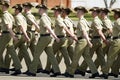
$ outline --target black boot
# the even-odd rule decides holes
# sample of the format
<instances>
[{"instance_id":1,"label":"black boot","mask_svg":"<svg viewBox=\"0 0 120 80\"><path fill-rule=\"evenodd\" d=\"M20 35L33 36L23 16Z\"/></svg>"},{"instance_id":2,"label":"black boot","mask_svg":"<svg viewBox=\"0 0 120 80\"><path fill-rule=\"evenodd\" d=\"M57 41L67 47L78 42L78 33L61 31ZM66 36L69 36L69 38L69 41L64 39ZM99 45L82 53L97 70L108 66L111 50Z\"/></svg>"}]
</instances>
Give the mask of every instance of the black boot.
<instances>
[{"instance_id":1,"label":"black boot","mask_svg":"<svg viewBox=\"0 0 120 80\"><path fill-rule=\"evenodd\" d=\"M93 74L88 78L92 78L99 77L99 73L98 72Z\"/></svg>"},{"instance_id":2,"label":"black boot","mask_svg":"<svg viewBox=\"0 0 120 80\"><path fill-rule=\"evenodd\" d=\"M36 74L34 73L32 73L28 71L26 74L28 76L36 76Z\"/></svg>"},{"instance_id":3,"label":"black boot","mask_svg":"<svg viewBox=\"0 0 120 80\"><path fill-rule=\"evenodd\" d=\"M58 71L56 74L55 72L52 76L51 74L50 77L56 77L61 75L60 71L59 73Z\"/></svg>"},{"instance_id":4,"label":"black boot","mask_svg":"<svg viewBox=\"0 0 120 80\"><path fill-rule=\"evenodd\" d=\"M113 73L109 73L108 76L115 76L113 77L118 78L118 75Z\"/></svg>"},{"instance_id":5,"label":"black boot","mask_svg":"<svg viewBox=\"0 0 120 80\"><path fill-rule=\"evenodd\" d=\"M26 71L21 74L27 74L29 70Z\"/></svg>"},{"instance_id":6,"label":"black boot","mask_svg":"<svg viewBox=\"0 0 120 80\"><path fill-rule=\"evenodd\" d=\"M87 73L92 73L91 70L86 70Z\"/></svg>"},{"instance_id":7,"label":"black boot","mask_svg":"<svg viewBox=\"0 0 120 80\"><path fill-rule=\"evenodd\" d=\"M41 72L49 75L50 73L50 71L44 70Z\"/></svg>"},{"instance_id":8,"label":"black boot","mask_svg":"<svg viewBox=\"0 0 120 80\"><path fill-rule=\"evenodd\" d=\"M15 68L10 68L12 69L8 69L11 71L15 71Z\"/></svg>"},{"instance_id":9,"label":"black boot","mask_svg":"<svg viewBox=\"0 0 120 80\"><path fill-rule=\"evenodd\" d=\"M76 73L74 74L80 74L81 76L85 76L85 72L78 70L74 72Z\"/></svg>"},{"instance_id":10,"label":"black boot","mask_svg":"<svg viewBox=\"0 0 120 80\"><path fill-rule=\"evenodd\" d=\"M72 75L67 72L63 73L65 74L61 74L66 77L74 78L74 75Z\"/></svg>"},{"instance_id":11,"label":"black boot","mask_svg":"<svg viewBox=\"0 0 120 80\"><path fill-rule=\"evenodd\" d=\"M108 75L106 74L102 74L99 76L105 79L108 79Z\"/></svg>"},{"instance_id":12,"label":"black boot","mask_svg":"<svg viewBox=\"0 0 120 80\"><path fill-rule=\"evenodd\" d=\"M2 72L8 74L9 74L9 69L5 68L0 68L0 72Z\"/></svg>"},{"instance_id":13,"label":"black boot","mask_svg":"<svg viewBox=\"0 0 120 80\"><path fill-rule=\"evenodd\" d=\"M10 75L16 76L20 74L21 74L21 70L15 70L15 72Z\"/></svg>"},{"instance_id":14,"label":"black boot","mask_svg":"<svg viewBox=\"0 0 120 80\"><path fill-rule=\"evenodd\" d=\"M43 71L43 69L41 68L39 69L37 69L37 73L39 73Z\"/></svg>"}]
</instances>

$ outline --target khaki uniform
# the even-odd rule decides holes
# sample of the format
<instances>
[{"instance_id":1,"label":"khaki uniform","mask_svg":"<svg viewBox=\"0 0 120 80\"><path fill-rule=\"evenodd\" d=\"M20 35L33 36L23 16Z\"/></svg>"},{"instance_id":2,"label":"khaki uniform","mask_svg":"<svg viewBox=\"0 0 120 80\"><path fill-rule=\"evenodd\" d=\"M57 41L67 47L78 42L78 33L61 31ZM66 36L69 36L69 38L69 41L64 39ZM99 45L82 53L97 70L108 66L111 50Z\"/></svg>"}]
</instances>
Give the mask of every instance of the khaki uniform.
<instances>
[{"instance_id":1,"label":"khaki uniform","mask_svg":"<svg viewBox=\"0 0 120 80\"><path fill-rule=\"evenodd\" d=\"M28 46L27 44L28 48L30 48L32 54L34 57L34 53L36 44L34 43L36 43L35 30L35 26L32 25L34 24L30 21L35 21L36 23L36 20L34 16L32 15L30 11L28 11L25 15L27 22L28 26L27 24L27 31L28 35L31 40L29 44L28 42ZM40 60L39 58L39 62L38 69L42 69L42 65ZM18 55L21 61L23 58L23 56L21 56L25 54L18 54Z\"/></svg>"},{"instance_id":2,"label":"khaki uniform","mask_svg":"<svg viewBox=\"0 0 120 80\"><path fill-rule=\"evenodd\" d=\"M67 44L66 44L69 56L72 62L73 52L74 54L74 48L73 50L74 46L73 48L74 44L73 46L74 41L69 35L69 34L66 35L67 39ZM65 25L66 25L72 34L74 34L74 28L73 30L74 25L72 20L67 16L66 16L64 20ZM58 52L56 59L57 58L58 63L60 63L62 59L62 54L61 56Z\"/></svg>"},{"instance_id":3,"label":"khaki uniform","mask_svg":"<svg viewBox=\"0 0 120 80\"><path fill-rule=\"evenodd\" d=\"M108 41L111 41L111 35L108 30L113 28L112 25L112 23L108 17L106 17L102 20L103 24L103 32L105 36ZM104 57L106 53L107 55L109 50L110 45L106 45L104 42L102 45ZM95 61L96 67L98 68L100 64L99 61L98 57Z\"/></svg>"},{"instance_id":4,"label":"khaki uniform","mask_svg":"<svg viewBox=\"0 0 120 80\"><path fill-rule=\"evenodd\" d=\"M50 34L46 28L46 26L51 28L51 23L49 19L51 19L45 14L47 13L44 13L41 15L40 24L39 23L41 31L40 34L41 36L38 41L37 45L35 49L34 56L32 63L31 63L29 71L32 73L36 73L38 62L39 64L39 58L43 51L45 50L45 51L48 56L48 58L53 67L53 69L55 73L60 72L57 61L55 58L54 54L53 53L52 44L51 46L52 38L50 35Z\"/></svg>"},{"instance_id":5,"label":"khaki uniform","mask_svg":"<svg viewBox=\"0 0 120 80\"><path fill-rule=\"evenodd\" d=\"M15 22L16 28L15 29L17 38L18 36L19 41L15 44L15 48L19 48L19 55L24 57L27 67L28 68L31 62L31 60L29 54L27 50L27 47L25 39L23 33L21 31L20 26L22 26L26 32L27 30L27 24L26 19L20 12L19 14L15 16ZM7 64L9 61L10 60L6 60ZM7 58L6 57L6 59L7 59ZM20 59L21 59L21 58L20 57ZM8 61L8 62L7 63L7 61Z\"/></svg>"},{"instance_id":6,"label":"khaki uniform","mask_svg":"<svg viewBox=\"0 0 120 80\"><path fill-rule=\"evenodd\" d=\"M14 19L12 15L7 11L5 11L3 12L2 23L1 29L2 31L2 36L0 38L0 46L1 44L0 51L0 67L3 67L8 69L9 67L3 65L2 56L3 58L3 52L5 49L6 47L7 49L7 51L10 52L6 54L10 54L12 59L13 59L13 62L16 70L21 69L21 66L20 61L15 51L15 49L13 43L13 39L12 39L6 26L6 25L10 25L8 26L12 28L13 26Z\"/></svg>"},{"instance_id":7,"label":"khaki uniform","mask_svg":"<svg viewBox=\"0 0 120 80\"><path fill-rule=\"evenodd\" d=\"M102 29L102 24L101 20L97 17L95 17L93 21L91 26L92 32L92 38L93 36L92 41L93 47L91 48L89 54L90 52L91 58L95 52L97 54L97 58L100 59L98 61L102 67L105 65L105 61L102 48L102 41L97 31L98 29ZM83 69L87 69L87 65L85 61L83 61L80 67L81 71Z\"/></svg>"},{"instance_id":8,"label":"khaki uniform","mask_svg":"<svg viewBox=\"0 0 120 80\"><path fill-rule=\"evenodd\" d=\"M115 22L113 28L113 41L111 41L111 43L108 53L107 61L105 67L102 68L102 72L105 74L108 74L109 71L111 66L112 66L114 61L115 61L115 58L119 55L120 51L120 41L119 37L120 31L120 18L118 18Z\"/></svg>"},{"instance_id":9,"label":"khaki uniform","mask_svg":"<svg viewBox=\"0 0 120 80\"><path fill-rule=\"evenodd\" d=\"M89 32L89 28L86 22L86 20L83 16L79 21L77 27L76 34L77 32L78 42L76 42L75 49L75 51L73 55L73 60L69 68L67 68L67 72L72 75L74 75L74 73L78 65L79 60L82 55L83 55L84 59L90 68L93 74L98 72L97 71L97 70L93 62L91 57L90 56L89 51L89 47L87 43L87 41L83 36L83 31Z\"/></svg>"},{"instance_id":10,"label":"khaki uniform","mask_svg":"<svg viewBox=\"0 0 120 80\"><path fill-rule=\"evenodd\" d=\"M63 20L60 15L56 18L55 22L55 26L54 30L55 34L59 37L57 38L60 38L60 42L58 43L55 41L54 40L53 47L54 54L58 54L57 53L59 50L61 52L63 57L64 57L64 61L67 68L70 66L70 61L68 53L66 43L67 45L67 41L65 37L65 32L63 28L63 27L67 27L66 26L63 22ZM51 65L49 61L47 59L47 63L46 70L49 71L50 71Z\"/></svg>"}]
</instances>

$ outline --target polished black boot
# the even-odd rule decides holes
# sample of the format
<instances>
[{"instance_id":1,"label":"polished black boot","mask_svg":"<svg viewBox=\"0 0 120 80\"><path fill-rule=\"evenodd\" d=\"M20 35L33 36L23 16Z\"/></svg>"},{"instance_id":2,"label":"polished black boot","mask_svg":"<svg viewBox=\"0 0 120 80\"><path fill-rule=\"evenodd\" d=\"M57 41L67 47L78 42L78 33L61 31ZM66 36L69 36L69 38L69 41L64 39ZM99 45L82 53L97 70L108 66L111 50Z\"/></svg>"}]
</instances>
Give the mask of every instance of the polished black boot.
<instances>
[{"instance_id":1,"label":"polished black boot","mask_svg":"<svg viewBox=\"0 0 120 80\"><path fill-rule=\"evenodd\" d=\"M63 73L65 74L61 74L66 77L74 78L74 75L72 75L67 72Z\"/></svg>"},{"instance_id":2,"label":"polished black boot","mask_svg":"<svg viewBox=\"0 0 120 80\"><path fill-rule=\"evenodd\" d=\"M28 76L36 76L36 74L34 73L32 73L28 71L26 74Z\"/></svg>"},{"instance_id":3,"label":"polished black boot","mask_svg":"<svg viewBox=\"0 0 120 80\"><path fill-rule=\"evenodd\" d=\"M15 72L10 75L16 76L20 74L21 74L21 70L15 70Z\"/></svg>"},{"instance_id":4,"label":"polished black boot","mask_svg":"<svg viewBox=\"0 0 120 80\"><path fill-rule=\"evenodd\" d=\"M58 71L56 74L55 72L52 76L51 74L50 77L56 77L61 75L60 71L59 73Z\"/></svg>"},{"instance_id":5,"label":"polished black boot","mask_svg":"<svg viewBox=\"0 0 120 80\"><path fill-rule=\"evenodd\" d=\"M49 75L50 73L50 71L44 70L43 69L42 73L47 74Z\"/></svg>"},{"instance_id":6,"label":"polished black boot","mask_svg":"<svg viewBox=\"0 0 120 80\"><path fill-rule=\"evenodd\" d=\"M88 78L92 78L99 77L99 73L98 72L93 74Z\"/></svg>"},{"instance_id":7,"label":"polished black boot","mask_svg":"<svg viewBox=\"0 0 120 80\"><path fill-rule=\"evenodd\" d=\"M10 68L12 69L8 69L11 71L15 71L15 68Z\"/></svg>"},{"instance_id":8,"label":"polished black boot","mask_svg":"<svg viewBox=\"0 0 120 80\"><path fill-rule=\"evenodd\" d=\"M9 74L9 69L4 68L0 68L0 72L7 73L5 74Z\"/></svg>"},{"instance_id":9,"label":"polished black boot","mask_svg":"<svg viewBox=\"0 0 120 80\"><path fill-rule=\"evenodd\" d=\"M24 72L21 74L26 74L30 71L28 70Z\"/></svg>"},{"instance_id":10,"label":"polished black boot","mask_svg":"<svg viewBox=\"0 0 120 80\"><path fill-rule=\"evenodd\" d=\"M41 68L39 69L37 69L37 73L39 73L43 71L43 69Z\"/></svg>"},{"instance_id":11,"label":"polished black boot","mask_svg":"<svg viewBox=\"0 0 120 80\"><path fill-rule=\"evenodd\" d=\"M85 76L85 72L78 70L74 72L76 73L74 74L80 74L81 76Z\"/></svg>"},{"instance_id":12,"label":"polished black boot","mask_svg":"<svg viewBox=\"0 0 120 80\"><path fill-rule=\"evenodd\" d=\"M102 74L99 76L105 79L108 79L108 75L106 74Z\"/></svg>"},{"instance_id":13,"label":"polished black boot","mask_svg":"<svg viewBox=\"0 0 120 80\"><path fill-rule=\"evenodd\" d=\"M115 76L113 77L118 78L118 75L113 73L109 73L108 76Z\"/></svg>"},{"instance_id":14,"label":"polished black boot","mask_svg":"<svg viewBox=\"0 0 120 80\"><path fill-rule=\"evenodd\" d=\"M92 73L91 70L86 70L86 73Z\"/></svg>"}]
</instances>

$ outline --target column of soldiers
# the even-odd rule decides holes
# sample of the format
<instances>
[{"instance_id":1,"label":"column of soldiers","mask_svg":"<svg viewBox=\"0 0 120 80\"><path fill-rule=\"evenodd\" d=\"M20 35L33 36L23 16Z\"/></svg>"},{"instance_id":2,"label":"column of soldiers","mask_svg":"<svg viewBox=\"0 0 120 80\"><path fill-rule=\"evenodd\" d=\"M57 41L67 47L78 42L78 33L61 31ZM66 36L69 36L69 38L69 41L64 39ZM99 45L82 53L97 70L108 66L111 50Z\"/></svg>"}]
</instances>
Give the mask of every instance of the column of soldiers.
<instances>
[{"instance_id":1,"label":"column of soldiers","mask_svg":"<svg viewBox=\"0 0 120 80\"><path fill-rule=\"evenodd\" d=\"M22 69L22 67L21 62L24 57L27 68L27 72L22 73L28 75L29 76L36 76L36 73L43 73L48 74L52 73L51 77L54 77L62 75L63 76L73 78L75 73L84 76L88 72L90 73L91 71L91 76L88 78L102 77L100 78L108 79L109 76L114 76L116 79L119 75L120 65L119 59L120 61L120 10L119 8L113 9L114 15L113 15L115 20L113 25L112 23L108 16L110 12L107 8L103 8L95 7L89 10L93 19L91 26L84 17L88 11L85 7L81 6L75 7L74 10L76 13L78 20L79 18L78 23L76 27L73 22L69 17L69 14L73 11L69 8L65 8L60 6L56 6L50 9L54 11L55 22L53 23L51 19L47 14L48 9L45 5L41 4L37 5L36 8L38 9L38 13L40 16L40 22L38 23L34 16L31 12L31 8L34 6L31 3L27 2L23 4L17 4L11 8L15 9L14 10L14 18L8 11L10 5L9 2L3 1L1 1L0 4L3 13L2 14L0 28L0 72L5 72L3 73L9 74L10 70L15 72L10 75L18 76L16 75L22 74L21 69ZM40 57L44 50L47 55L47 63L45 68L44 70L41 62ZM64 58L64 62L66 67L65 73L61 74L60 68L59 65L62 59L62 57ZM83 56L84 60L80 65L79 63L79 59L80 61L81 56ZM35 33L37 32L39 35L38 41L36 41ZM92 58L95 53L97 56L96 60L94 62ZM33 58L33 60L31 59L30 54L28 51L28 47L29 48L32 54ZM13 65L11 65L15 68L10 69L11 58L13 61ZM100 75L98 71L99 66L101 69L102 74ZM3 54L6 48L6 54L4 58ZM21 14L23 9L24 9L24 11L25 15ZM88 66L90 70L88 71L87 70ZM106 55L108 57L105 59Z\"/></svg>"}]
</instances>

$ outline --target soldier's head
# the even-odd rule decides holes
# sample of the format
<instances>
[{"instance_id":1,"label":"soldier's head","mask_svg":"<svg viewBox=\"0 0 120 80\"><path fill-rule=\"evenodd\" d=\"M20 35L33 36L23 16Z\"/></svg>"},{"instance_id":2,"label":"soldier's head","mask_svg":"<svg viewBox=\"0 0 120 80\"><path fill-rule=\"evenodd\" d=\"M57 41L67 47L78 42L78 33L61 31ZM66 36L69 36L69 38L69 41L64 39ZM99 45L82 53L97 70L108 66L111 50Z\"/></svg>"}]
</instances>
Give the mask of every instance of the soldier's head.
<instances>
[{"instance_id":1,"label":"soldier's head","mask_svg":"<svg viewBox=\"0 0 120 80\"><path fill-rule=\"evenodd\" d=\"M110 10L106 8L100 8L100 16L102 19L109 14L107 13L110 13Z\"/></svg>"},{"instance_id":2,"label":"soldier's head","mask_svg":"<svg viewBox=\"0 0 120 80\"><path fill-rule=\"evenodd\" d=\"M8 9L10 5L10 2L6 1L1 1L0 4L2 7L3 12L4 11Z\"/></svg>"},{"instance_id":3,"label":"soldier's head","mask_svg":"<svg viewBox=\"0 0 120 80\"><path fill-rule=\"evenodd\" d=\"M22 4L24 8L24 12L26 13L26 12L30 11L33 6L30 2L25 2L27 3Z\"/></svg>"},{"instance_id":4,"label":"soldier's head","mask_svg":"<svg viewBox=\"0 0 120 80\"><path fill-rule=\"evenodd\" d=\"M11 8L14 8L15 10L15 14L21 13L23 8L24 7L20 4L16 4L16 5Z\"/></svg>"},{"instance_id":5,"label":"soldier's head","mask_svg":"<svg viewBox=\"0 0 120 80\"><path fill-rule=\"evenodd\" d=\"M40 10L38 11L40 15L41 15L46 12L48 8L47 7L46 5L40 4L35 7Z\"/></svg>"},{"instance_id":6,"label":"soldier's head","mask_svg":"<svg viewBox=\"0 0 120 80\"><path fill-rule=\"evenodd\" d=\"M93 17L99 16L100 10L100 8L98 7L94 7L89 10L90 11L91 11L92 18Z\"/></svg>"},{"instance_id":7,"label":"soldier's head","mask_svg":"<svg viewBox=\"0 0 120 80\"><path fill-rule=\"evenodd\" d=\"M66 15L67 16L73 11L69 8L62 8L62 14L61 14L64 19Z\"/></svg>"},{"instance_id":8,"label":"soldier's head","mask_svg":"<svg viewBox=\"0 0 120 80\"><path fill-rule=\"evenodd\" d=\"M114 19L116 19L120 18L120 8L117 8L112 10L114 13Z\"/></svg>"},{"instance_id":9,"label":"soldier's head","mask_svg":"<svg viewBox=\"0 0 120 80\"><path fill-rule=\"evenodd\" d=\"M77 17L85 16L83 15L86 13L88 13L88 11L85 7L81 6L77 6L79 7L75 7L74 9L77 13Z\"/></svg>"},{"instance_id":10,"label":"soldier's head","mask_svg":"<svg viewBox=\"0 0 120 80\"><path fill-rule=\"evenodd\" d=\"M52 10L54 11L54 16L56 17L61 14L62 8L61 6L56 6L51 9Z\"/></svg>"}]
</instances>

